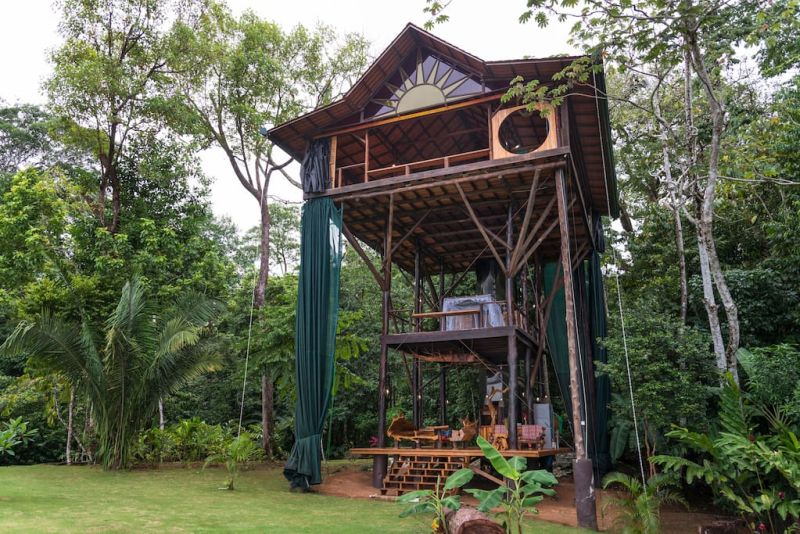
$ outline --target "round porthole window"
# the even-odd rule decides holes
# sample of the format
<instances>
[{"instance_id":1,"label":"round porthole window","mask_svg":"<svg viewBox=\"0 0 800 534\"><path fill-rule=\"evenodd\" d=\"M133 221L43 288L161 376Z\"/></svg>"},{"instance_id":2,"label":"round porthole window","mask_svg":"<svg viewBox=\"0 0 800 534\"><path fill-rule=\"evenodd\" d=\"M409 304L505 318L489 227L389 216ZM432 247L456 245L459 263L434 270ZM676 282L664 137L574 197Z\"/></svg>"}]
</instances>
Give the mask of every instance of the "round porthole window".
<instances>
[{"instance_id":1,"label":"round porthole window","mask_svg":"<svg viewBox=\"0 0 800 534\"><path fill-rule=\"evenodd\" d=\"M540 111L536 110L529 112L522 108L508 115L501 123L498 130L498 136L500 144L505 150L513 154L525 154L534 151L544 143L549 133L549 124L547 118L541 116Z\"/></svg>"}]
</instances>

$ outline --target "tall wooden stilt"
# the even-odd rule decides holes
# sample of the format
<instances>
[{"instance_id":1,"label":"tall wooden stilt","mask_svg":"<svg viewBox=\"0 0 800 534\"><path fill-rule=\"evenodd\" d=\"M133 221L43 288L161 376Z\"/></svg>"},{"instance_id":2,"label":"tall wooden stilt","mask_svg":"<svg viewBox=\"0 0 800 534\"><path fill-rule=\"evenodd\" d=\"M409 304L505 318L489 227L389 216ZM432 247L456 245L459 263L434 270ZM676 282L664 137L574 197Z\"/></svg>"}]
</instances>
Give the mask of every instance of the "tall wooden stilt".
<instances>
[{"instance_id":1,"label":"tall wooden stilt","mask_svg":"<svg viewBox=\"0 0 800 534\"><path fill-rule=\"evenodd\" d=\"M524 364L525 366L525 387L524 391L525 403L525 418L528 424L533 424L533 406L532 383L533 379L532 374L532 352L530 347L526 347Z\"/></svg>"},{"instance_id":2,"label":"tall wooden stilt","mask_svg":"<svg viewBox=\"0 0 800 534\"><path fill-rule=\"evenodd\" d=\"M517 432L518 412L517 407L518 387L518 362L517 337L515 329L512 329L508 337L508 353L507 357L509 378L508 411L508 424L509 446L513 448L518 447ZM510 275L513 250L513 203L509 203L507 219L507 232L506 239L508 246L506 253L506 298L508 321L509 326L516 326L514 319L515 315L514 296L514 278Z\"/></svg>"},{"instance_id":3,"label":"tall wooden stilt","mask_svg":"<svg viewBox=\"0 0 800 534\"><path fill-rule=\"evenodd\" d=\"M384 239L384 249L382 307L382 335L379 368L378 417L377 441L379 447L385 446L386 434L386 416L388 389L388 348L382 337L388 335L389 325L389 317L391 297L391 271L392 229L394 214L394 196L390 195ZM386 455L376 455L373 460L373 487L382 488L384 479L386 475L388 459Z\"/></svg>"},{"instance_id":4,"label":"tall wooden stilt","mask_svg":"<svg viewBox=\"0 0 800 534\"><path fill-rule=\"evenodd\" d=\"M447 424L447 369L445 364L440 364L439 389L439 424L443 425ZM439 284L439 295L438 310L443 311L443 305L445 286L445 273L444 262L442 262L440 267Z\"/></svg>"},{"instance_id":5,"label":"tall wooden stilt","mask_svg":"<svg viewBox=\"0 0 800 534\"><path fill-rule=\"evenodd\" d=\"M596 506L594 490L592 462L588 457L585 445L585 433L586 423L583 415L584 411L579 386L579 371L574 291L570 250L569 221L565 175L562 169L555 170L561 247L561 255L565 294L566 324L570 377L570 386L576 459L574 463L574 477L578 526L597 530Z\"/></svg>"},{"instance_id":6,"label":"tall wooden stilt","mask_svg":"<svg viewBox=\"0 0 800 534\"><path fill-rule=\"evenodd\" d=\"M447 371L446 364L440 364L439 371L439 424L443 425L447 424L447 377L446 373Z\"/></svg>"},{"instance_id":7,"label":"tall wooden stilt","mask_svg":"<svg viewBox=\"0 0 800 534\"><path fill-rule=\"evenodd\" d=\"M420 370L421 364L418 358L414 357L412 363L412 422L417 429L422 427L421 403L422 383ZM419 242L415 242L415 249L414 276L414 284L413 288L414 294L414 313L417 314L421 312L421 293L422 289L421 252ZM418 332L421 331L421 320L418 318L414 318L414 331Z\"/></svg>"}]
</instances>

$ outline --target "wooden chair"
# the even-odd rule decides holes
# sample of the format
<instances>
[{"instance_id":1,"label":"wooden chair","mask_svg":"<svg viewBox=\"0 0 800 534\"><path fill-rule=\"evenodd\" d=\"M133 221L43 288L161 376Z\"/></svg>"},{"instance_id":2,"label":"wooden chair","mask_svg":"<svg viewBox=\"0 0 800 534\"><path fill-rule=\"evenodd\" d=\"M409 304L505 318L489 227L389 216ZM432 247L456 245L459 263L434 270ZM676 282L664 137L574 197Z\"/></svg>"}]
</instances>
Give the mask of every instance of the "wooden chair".
<instances>
[{"instance_id":1,"label":"wooden chair","mask_svg":"<svg viewBox=\"0 0 800 534\"><path fill-rule=\"evenodd\" d=\"M520 450L524 444L530 449L540 450L544 448L545 436L545 427L541 425L537 425L518 425L518 440Z\"/></svg>"},{"instance_id":2,"label":"wooden chair","mask_svg":"<svg viewBox=\"0 0 800 534\"><path fill-rule=\"evenodd\" d=\"M387 436L395 441L395 447L399 447L400 441L404 440L409 441L415 441L415 434L417 430L413 424L405 418L405 414L401 412L393 418L386 432Z\"/></svg>"},{"instance_id":3,"label":"wooden chair","mask_svg":"<svg viewBox=\"0 0 800 534\"><path fill-rule=\"evenodd\" d=\"M402 440L418 443L425 441L430 442L434 442L439 439L438 428L447 428L445 427L427 427L418 429L409 421L405 418L405 414L401 412L395 417L394 417L386 432L387 436L395 441L395 447L399 447Z\"/></svg>"},{"instance_id":4,"label":"wooden chair","mask_svg":"<svg viewBox=\"0 0 800 534\"><path fill-rule=\"evenodd\" d=\"M506 425L494 425L493 429L492 438L492 445L499 451L503 451L508 450L509 446L508 439L508 431Z\"/></svg>"},{"instance_id":5,"label":"wooden chair","mask_svg":"<svg viewBox=\"0 0 800 534\"><path fill-rule=\"evenodd\" d=\"M454 430L451 434L450 439L453 445L453 448L457 448L457 443L466 444L476 437L477 433L477 422L471 422L468 418L462 419L462 429Z\"/></svg>"}]
</instances>

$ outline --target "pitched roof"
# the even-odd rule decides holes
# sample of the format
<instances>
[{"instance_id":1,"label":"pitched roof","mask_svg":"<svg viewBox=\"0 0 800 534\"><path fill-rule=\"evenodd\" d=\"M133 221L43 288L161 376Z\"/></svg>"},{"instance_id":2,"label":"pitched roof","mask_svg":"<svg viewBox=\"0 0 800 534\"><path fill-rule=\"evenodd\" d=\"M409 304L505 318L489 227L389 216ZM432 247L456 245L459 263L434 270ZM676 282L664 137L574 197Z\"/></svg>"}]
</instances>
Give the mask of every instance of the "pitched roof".
<instances>
[{"instance_id":1,"label":"pitched roof","mask_svg":"<svg viewBox=\"0 0 800 534\"><path fill-rule=\"evenodd\" d=\"M549 58L485 61L443 40L413 24L409 23L375 60L365 72L340 99L275 127L268 131L268 137L287 153L299 161L303 157L308 141L337 127L369 122L361 120L361 113L376 93L410 55L421 49L425 49L460 66L466 72L474 75L490 86L506 87L513 78L520 76L527 80L536 79L546 82L581 56L561 56ZM572 92L579 98L572 98L571 108L579 119L577 125L578 135L586 139L582 147L588 179L605 185L610 194L611 213L617 213L616 185L610 144L607 106L605 100L597 97L593 87L578 87ZM597 77L597 85L602 89L604 80L601 72Z\"/></svg>"}]
</instances>

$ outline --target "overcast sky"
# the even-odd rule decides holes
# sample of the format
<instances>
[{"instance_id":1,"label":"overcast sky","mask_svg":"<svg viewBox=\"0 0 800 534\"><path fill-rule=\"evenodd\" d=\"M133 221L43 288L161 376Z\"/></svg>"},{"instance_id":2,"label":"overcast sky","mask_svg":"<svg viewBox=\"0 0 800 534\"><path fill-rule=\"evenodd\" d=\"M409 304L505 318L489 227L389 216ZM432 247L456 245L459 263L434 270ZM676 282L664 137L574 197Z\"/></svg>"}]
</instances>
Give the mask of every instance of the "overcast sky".
<instances>
[{"instance_id":1,"label":"overcast sky","mask_svg":"<svg viewBox=\"0 0 800 534\"><path fill-rule=\"evenodd\" d=\"M454 0L448 10L451 20L433 31L441 38L485 60L517 59L525 56L540 57L576 52L567 43L567 25L555 24L543 30L531 23L520 25L516 19L525 6L525 0ZM0 99L10 103L46 103L40 87L50 71L46 54L61 42L57 33L58 15L51 0L28 0L24 1L3 1L0 8ZM421 26L428 19L423 12L425 0L382 0L360 1L332 0L227 0L236 14L248 8L287 27L302 23L308 25L321 21L345 32L354 31L363 33L372 44L371 54L375 58L410 21ZM221 151L213 150L203 154L203 166L206 173L213 178L212 199L215 214L229 216L241 230L258 224L257 202L237 183ZM280 177L271 188L271 193L281 198L294 201L302 200L300 192ZM296 164L290 171L296 175L299 169Z\"/></svg>"}]
</instances>

